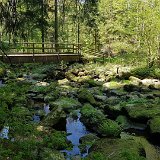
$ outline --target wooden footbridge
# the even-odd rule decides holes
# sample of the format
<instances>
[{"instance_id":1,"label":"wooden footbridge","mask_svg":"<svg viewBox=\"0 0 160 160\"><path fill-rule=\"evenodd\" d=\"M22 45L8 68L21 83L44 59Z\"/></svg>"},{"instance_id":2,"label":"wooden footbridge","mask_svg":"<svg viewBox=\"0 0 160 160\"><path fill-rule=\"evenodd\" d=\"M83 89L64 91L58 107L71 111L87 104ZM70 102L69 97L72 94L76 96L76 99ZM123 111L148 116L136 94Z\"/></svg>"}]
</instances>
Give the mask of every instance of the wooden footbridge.
<instances>
[{"instance_id":1,"label":"wooden footbridge","mask_svg":"<svg viewBox=\"0 0 160 160\"><path fill-rule=\"evenodd\" d=\"M81 57L81 45L79 44L63 44L45 43L38 43L25 42L21 43L16 43L13 45L8 48L10 49L6 52L6 55L2 54L3 55L0 55L1 60L8 63L10 62L13 63L36 63L43 62L41 63L50 62L59 62L63 60L64 61L69 62L73 62L80 61Z\"/></svg>"}]
</instances>

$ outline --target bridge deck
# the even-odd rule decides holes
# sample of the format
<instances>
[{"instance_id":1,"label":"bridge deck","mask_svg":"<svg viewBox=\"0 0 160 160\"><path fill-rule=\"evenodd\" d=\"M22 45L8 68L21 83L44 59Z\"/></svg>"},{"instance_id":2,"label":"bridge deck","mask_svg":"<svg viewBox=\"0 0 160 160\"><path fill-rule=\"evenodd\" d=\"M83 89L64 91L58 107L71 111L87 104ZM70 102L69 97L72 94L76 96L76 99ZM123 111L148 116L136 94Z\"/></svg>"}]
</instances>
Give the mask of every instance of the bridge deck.
<instances>
[{"instance_id":1,"label":"bridge deck","mask_svg":"<svg viewBox=\"0 0 160 160\"><path fill-rule=\"evenodd\" d=\"M3 56L1 56L2 61L5 61L3 62L9 63L11 61L13 63L31 63L36 62L34 63L44 62L42 63L51 62L58 62L64 60L62 61L71 62L75 62L80 61L81 56L78 54L34 54L36 55L30 54L10 54L12 55L8 55L8 58Z\"/></svg>"},{"instance_id":2,"label":"bridge deck","mask_svg":"<svg viewBox=\"0 0 160 160\"><path fill-rule=\"evenodd\" d=\"M58 46L58 48L56 48L56 45L52 43L38 43L22 42L24 43L20 43L12 44L13 45L9 46L10 50L7 54L7 56L1 55L0 54L0 59L5 62L20 63L24 63L43 62L58 62L63 60L64 61L70 62L79 61L81 58L81 49L80 44L57 44Z\"/></svg>"}]
</instances>

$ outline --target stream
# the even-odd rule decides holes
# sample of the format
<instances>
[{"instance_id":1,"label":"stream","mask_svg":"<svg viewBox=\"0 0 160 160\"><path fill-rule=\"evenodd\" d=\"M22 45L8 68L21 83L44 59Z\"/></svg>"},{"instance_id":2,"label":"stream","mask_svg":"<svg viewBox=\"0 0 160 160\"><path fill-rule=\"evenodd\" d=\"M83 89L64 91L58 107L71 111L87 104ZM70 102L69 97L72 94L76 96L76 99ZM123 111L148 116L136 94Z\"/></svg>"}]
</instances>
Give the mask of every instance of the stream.
<instances>
[{"instance_id":1,"label":"stream","mask_svg":"<svg viewBox=\"0 0 160 160\"><path fill-rule=\"evenodd\" d=\"M77 118L74 118L69 115L68 116L66 120L66 129L67 135L68 133L67 140L68 140L72 143L73 147L72 150L62 150L61 152L66 154L66 160L71 160L71 158L78 156L82 158L86 157L88 155L88 151L90 147L91 146L86 146L86 151L85 153L81 153L81 151L79 147L80 143L79 141L81 137L85 136L85 135L89 134L89 130L88 132L86 128L84 125L80 120L81 115L79 110L75 111L77 112Z\"/></svg>"}]
</instances>

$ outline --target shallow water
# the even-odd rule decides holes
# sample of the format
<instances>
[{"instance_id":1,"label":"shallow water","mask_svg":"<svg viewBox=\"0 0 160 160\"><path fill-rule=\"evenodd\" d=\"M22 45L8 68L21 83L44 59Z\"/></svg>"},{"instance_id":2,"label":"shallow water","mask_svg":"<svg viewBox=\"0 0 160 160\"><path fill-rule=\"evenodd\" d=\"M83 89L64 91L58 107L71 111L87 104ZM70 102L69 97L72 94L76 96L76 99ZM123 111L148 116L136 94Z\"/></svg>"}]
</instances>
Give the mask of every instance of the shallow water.
<instances>
[{"instance_id":1,"label":"shallow water","mask_svg":"<svg viewBox=\"0 0 160 160\"><path fill-rule=\"evenodd\" d=\"M47 115L51 112L50 109L50 105L48 104L44 104L44 109L45 115Z\"/></svg>"},{"instance_id":2,"label":"shallow water","mask_svg":"<svg viewBox=\"0 0 160 160\"><path fill-rule=\"evenodd\" d=\"M0 87L3 87L4 85L3 80L0 80Z\"/></svg>"},{"instance_id":3,"label":"shallow water","mask_svg":"<svg viewBox=\"0 0 160 160\"><path fill-rule=\"evenodd\" d=\"M66 122L66 131L69 135L68 134L67 138L73 145L73 146L72 150L66 150L60 151L66 154L66 158L67 160L71 160L71 158L75 156L86 157L88 155L88 151L90 147L91 146L86 146L86 151L85 153L81 153L79 146L80 144L79 142L80 138L84 136L89 133L84 125L80 120L81 115L79 111L77 111L77 118L75 119L69 116L67 117Z\"/></svg>"},{"instance_id":4,"label":"shallow water","mask_svg":"<svg viewBox=\"0 0 160 160\"><path fill-rule=\"evenodd\" d=\"M50 108L49 104L44 104L43 107L43 111L45 112L45 116L49 114L51 111L50 112ZM36 114L34 114L32 118L34 122L40 122L41 120L41 119L40 115ZM36 107L39 108L41 107ZM38 108L38 110L39 110L39 109Z\"/></svg>"},{"instance_id":5,"label":"shallow water","mask_svg":"<svg viewBox=\"0 0 160 160\"><path fill-rule=\"evenodd\" d=\"M9 139L9 135L8 137L9 131L9 126L3 126L5 127L1 130L0 134L0 138L5 139Z\"/></svg>"}]
</instances>

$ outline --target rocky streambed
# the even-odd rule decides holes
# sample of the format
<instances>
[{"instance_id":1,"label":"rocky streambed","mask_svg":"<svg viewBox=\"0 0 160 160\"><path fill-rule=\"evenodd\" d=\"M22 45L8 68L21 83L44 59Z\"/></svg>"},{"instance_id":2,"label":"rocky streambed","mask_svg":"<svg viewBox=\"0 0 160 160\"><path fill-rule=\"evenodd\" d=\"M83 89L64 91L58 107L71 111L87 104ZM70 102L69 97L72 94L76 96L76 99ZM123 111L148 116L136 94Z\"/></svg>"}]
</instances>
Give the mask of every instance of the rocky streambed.
<instances>
[{"instance_id":1,"label":"rocky streambed","mask_svg":"<svg viewBox=\"0 0 160 160\"><path fill-rule=\"evenodd\" d=\"M104 160L122 160L127 159L131 160L152 159L156 160L160 159L159 150L160 140L160 81L155 78L149 78L136 76L132 71L125 67L121 67L117 73L117 67L113 66L97 66L90 64L84 66L80 64L70 66L49 64L49 65L38 65L26 65L10 69L7 67L1 76L5 85L1 84L0 91L0 131L1 129L0 139L1 143L0 148L0 159L43 159L41 160L50 159L58 160L69 159Z\"/></svg>"}]
</instances>

